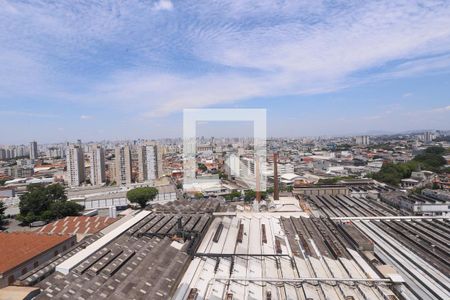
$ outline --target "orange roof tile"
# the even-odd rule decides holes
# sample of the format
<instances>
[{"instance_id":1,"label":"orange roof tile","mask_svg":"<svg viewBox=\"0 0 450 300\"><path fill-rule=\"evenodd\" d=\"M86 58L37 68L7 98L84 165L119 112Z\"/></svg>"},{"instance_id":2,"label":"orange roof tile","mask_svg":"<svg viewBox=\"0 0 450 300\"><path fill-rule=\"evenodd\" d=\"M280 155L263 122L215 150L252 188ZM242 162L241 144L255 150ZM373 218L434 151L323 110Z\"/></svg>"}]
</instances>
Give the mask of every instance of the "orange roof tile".
<instances>
[{"instance_id":1,"label":"orange roof tile","mask_svg":"<svg viewBox=\"0 0 450 300\"><path fill-rule=\"evenodd\" d=\"M118 220L114 218L93 216L92 217L86 216L78 216L76 217L67 217L48 224L39 230L40 233L59 234L93 234L98 232Z\"/></svg>"},{"instance_id":2,"label":"orange roof tile","mask_svg":"<svg viewBox=\"0 0 450 300\"><path fill-rule=\"evenodd\" d=\"M23 263L65 241L72 237L69 235L49 235L26 232L16 232L10 233L0 232L0 273L4 273L9 270Z\"/></svg>"}]
</instances>

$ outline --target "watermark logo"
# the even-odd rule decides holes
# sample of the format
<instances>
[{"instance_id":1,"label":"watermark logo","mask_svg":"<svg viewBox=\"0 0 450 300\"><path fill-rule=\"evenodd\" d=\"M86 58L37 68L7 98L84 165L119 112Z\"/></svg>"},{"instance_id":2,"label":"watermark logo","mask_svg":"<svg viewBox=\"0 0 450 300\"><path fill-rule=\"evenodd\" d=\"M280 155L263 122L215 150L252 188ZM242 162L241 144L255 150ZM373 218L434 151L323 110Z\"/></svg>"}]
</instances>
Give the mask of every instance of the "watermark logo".
<instances>
[{"instance_id":1,"label":"watermark logo","mask_svg":"<svg viewBox=\"0 0 450 300\"><path fill-rule=\"evenodd\" d=\"M183 186L185 190L199 190L207 183L208 187L220 183L220 178L204 178L196 176L197 164L197 124L201 122L228 121L235 122L248 121L253 123L252 149L249 154L247 149L245 157L240 157L239 153L232 153L227 156L224 161L224 167L235 180L245 186L256 191L266 191L266 109L183 109L183 157L184 179Z\"/></svg>"}]
</instances>

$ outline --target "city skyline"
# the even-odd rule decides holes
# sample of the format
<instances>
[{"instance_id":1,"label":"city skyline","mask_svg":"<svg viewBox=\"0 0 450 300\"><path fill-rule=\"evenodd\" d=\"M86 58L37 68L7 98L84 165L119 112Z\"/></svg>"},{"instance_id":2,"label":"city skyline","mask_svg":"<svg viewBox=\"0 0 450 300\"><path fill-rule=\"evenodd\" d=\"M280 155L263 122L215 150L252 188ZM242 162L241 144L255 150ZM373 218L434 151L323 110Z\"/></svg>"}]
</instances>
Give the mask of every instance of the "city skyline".
<instances>
[{"instance_id":1,"label":"city skyline","mask_svg":"<svg viewBox=\"0 0 450 300\"><path fill-rule=\"evenodd\" d=\"M416 130L407 130L399 132L370 131L345 134L339 134L305 135L268 136L266 140L298 140L309 139L313 140L320 139L326 140L345 139L354 139L362 137L374 137L378 138L399 136L404 137L410 136L413 139L419 140L425 134L430 133L447 135L450 130L444 129L418 129ZM74 145L81 142L84 145L94 146L97 144L107 143L119 146L130 145L134 142L152 142L171 141L180 143L184 140L182 136L176 136L174 137L148 138L142 137L138 137L119 139L113 139L101 138L89 140L75 139L66 139L63 141L54 141L50 142L44 141L38 141L40 146L50 146L54 145L67 146ZM244 140L252 140L253 138L252 134L246 135L239 134L235 135L226 135L216 134L216 128L208 128L206 132L212 133L210 134L201 134L197 136L197 143L203 139L209 142L213 139L222 141L223 140L231 140L235 139ZM30 142L25 141L18 143L8 143L0 144L0 147L8 147L12 146L19 147L30 150ZM29 156L28 152L25 156Z\"/></svg>"},{"instance_id":2,"label":"city skyline","mask_svg":"<svg viewBox=\"0 0 450 300\"><path fill-rule=\"evenodd\" d=\"M268 136L354 135L375 132L397 133L411 130L450 129L450 76L450 2L410 1L348 2L344 3L287 1L275 3L268 1L215 2L160 0L128 3L90 4L65 1L45 4L7 1L0 7L0 56L0 108L1 144L24 144L34 140L44 143L87 140L181 137L182 133L182 108L267 108Z\"/></svg>"}]
</instances>

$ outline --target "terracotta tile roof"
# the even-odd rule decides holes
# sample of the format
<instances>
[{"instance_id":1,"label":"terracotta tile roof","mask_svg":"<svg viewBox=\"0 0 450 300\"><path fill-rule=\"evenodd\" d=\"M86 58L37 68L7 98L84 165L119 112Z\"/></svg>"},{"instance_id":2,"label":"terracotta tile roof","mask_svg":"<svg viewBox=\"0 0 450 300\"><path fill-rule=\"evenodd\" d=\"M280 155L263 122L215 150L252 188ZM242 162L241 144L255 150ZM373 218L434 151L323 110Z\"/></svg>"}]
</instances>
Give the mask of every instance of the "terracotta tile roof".
<instances>
[{"instance_id":1,"label":"terracotta tile roof","mask_svg":"<svg viewBox=\"0 0 450 300\"><path fill-rule=\"evenodd\" d=\"M76 217L67 217L48 224L39 230L40 233L61 234L93 234L98 232L113 223L117 220L116 218L102 217L95 216L91 217L87 216L78 216Z\"/></svg>"},{"instance_id":2,"label":"terracotta tile roof","mask_svg":"<svg viewBox=\"0 0 450 300\"><path fill-rule=\"evenodd\" d=\"M3 273L17 266L65 241L72 237L69 235L49 235L26 232L16 232L10 233L0 232L0 273Z\"/></svg>"}]
</instances>

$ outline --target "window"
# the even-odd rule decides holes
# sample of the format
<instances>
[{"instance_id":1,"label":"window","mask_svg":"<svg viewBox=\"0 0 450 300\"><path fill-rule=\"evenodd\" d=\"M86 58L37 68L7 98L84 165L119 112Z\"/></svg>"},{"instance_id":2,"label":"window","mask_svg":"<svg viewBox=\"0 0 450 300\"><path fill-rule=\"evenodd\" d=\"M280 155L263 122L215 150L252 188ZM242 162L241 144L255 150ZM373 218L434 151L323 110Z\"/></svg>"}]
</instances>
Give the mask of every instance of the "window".
<instances>
[{"instance_id":1,"label":"window","mask_svg":"<svg viewBox=\"0 0 450 300\"><path fill-rule=\"evenodd\" d=\"M12 285L14 283L15 279L14 275L10 275L8 278L8 285Z\"/></svg>"},{"instance_id":2,"label":"window","mask_svg":"<svg viewBox=\"0 0 450 300\"><path fill-rule=\"evenodd\" d=\"M22 275L26 274L27 272L27 268L24 268L22 271Z\"/></svg>"},{"instance_id":3,"label":"window","mask_svg":"<svg viewBox=\"0 0 450 300\"><path fill-rule=\"evenodd\" d=\"M38 261L35 261L33 266L34 268L38 267L39 263Z\"/></svg>"}]
</instances>

